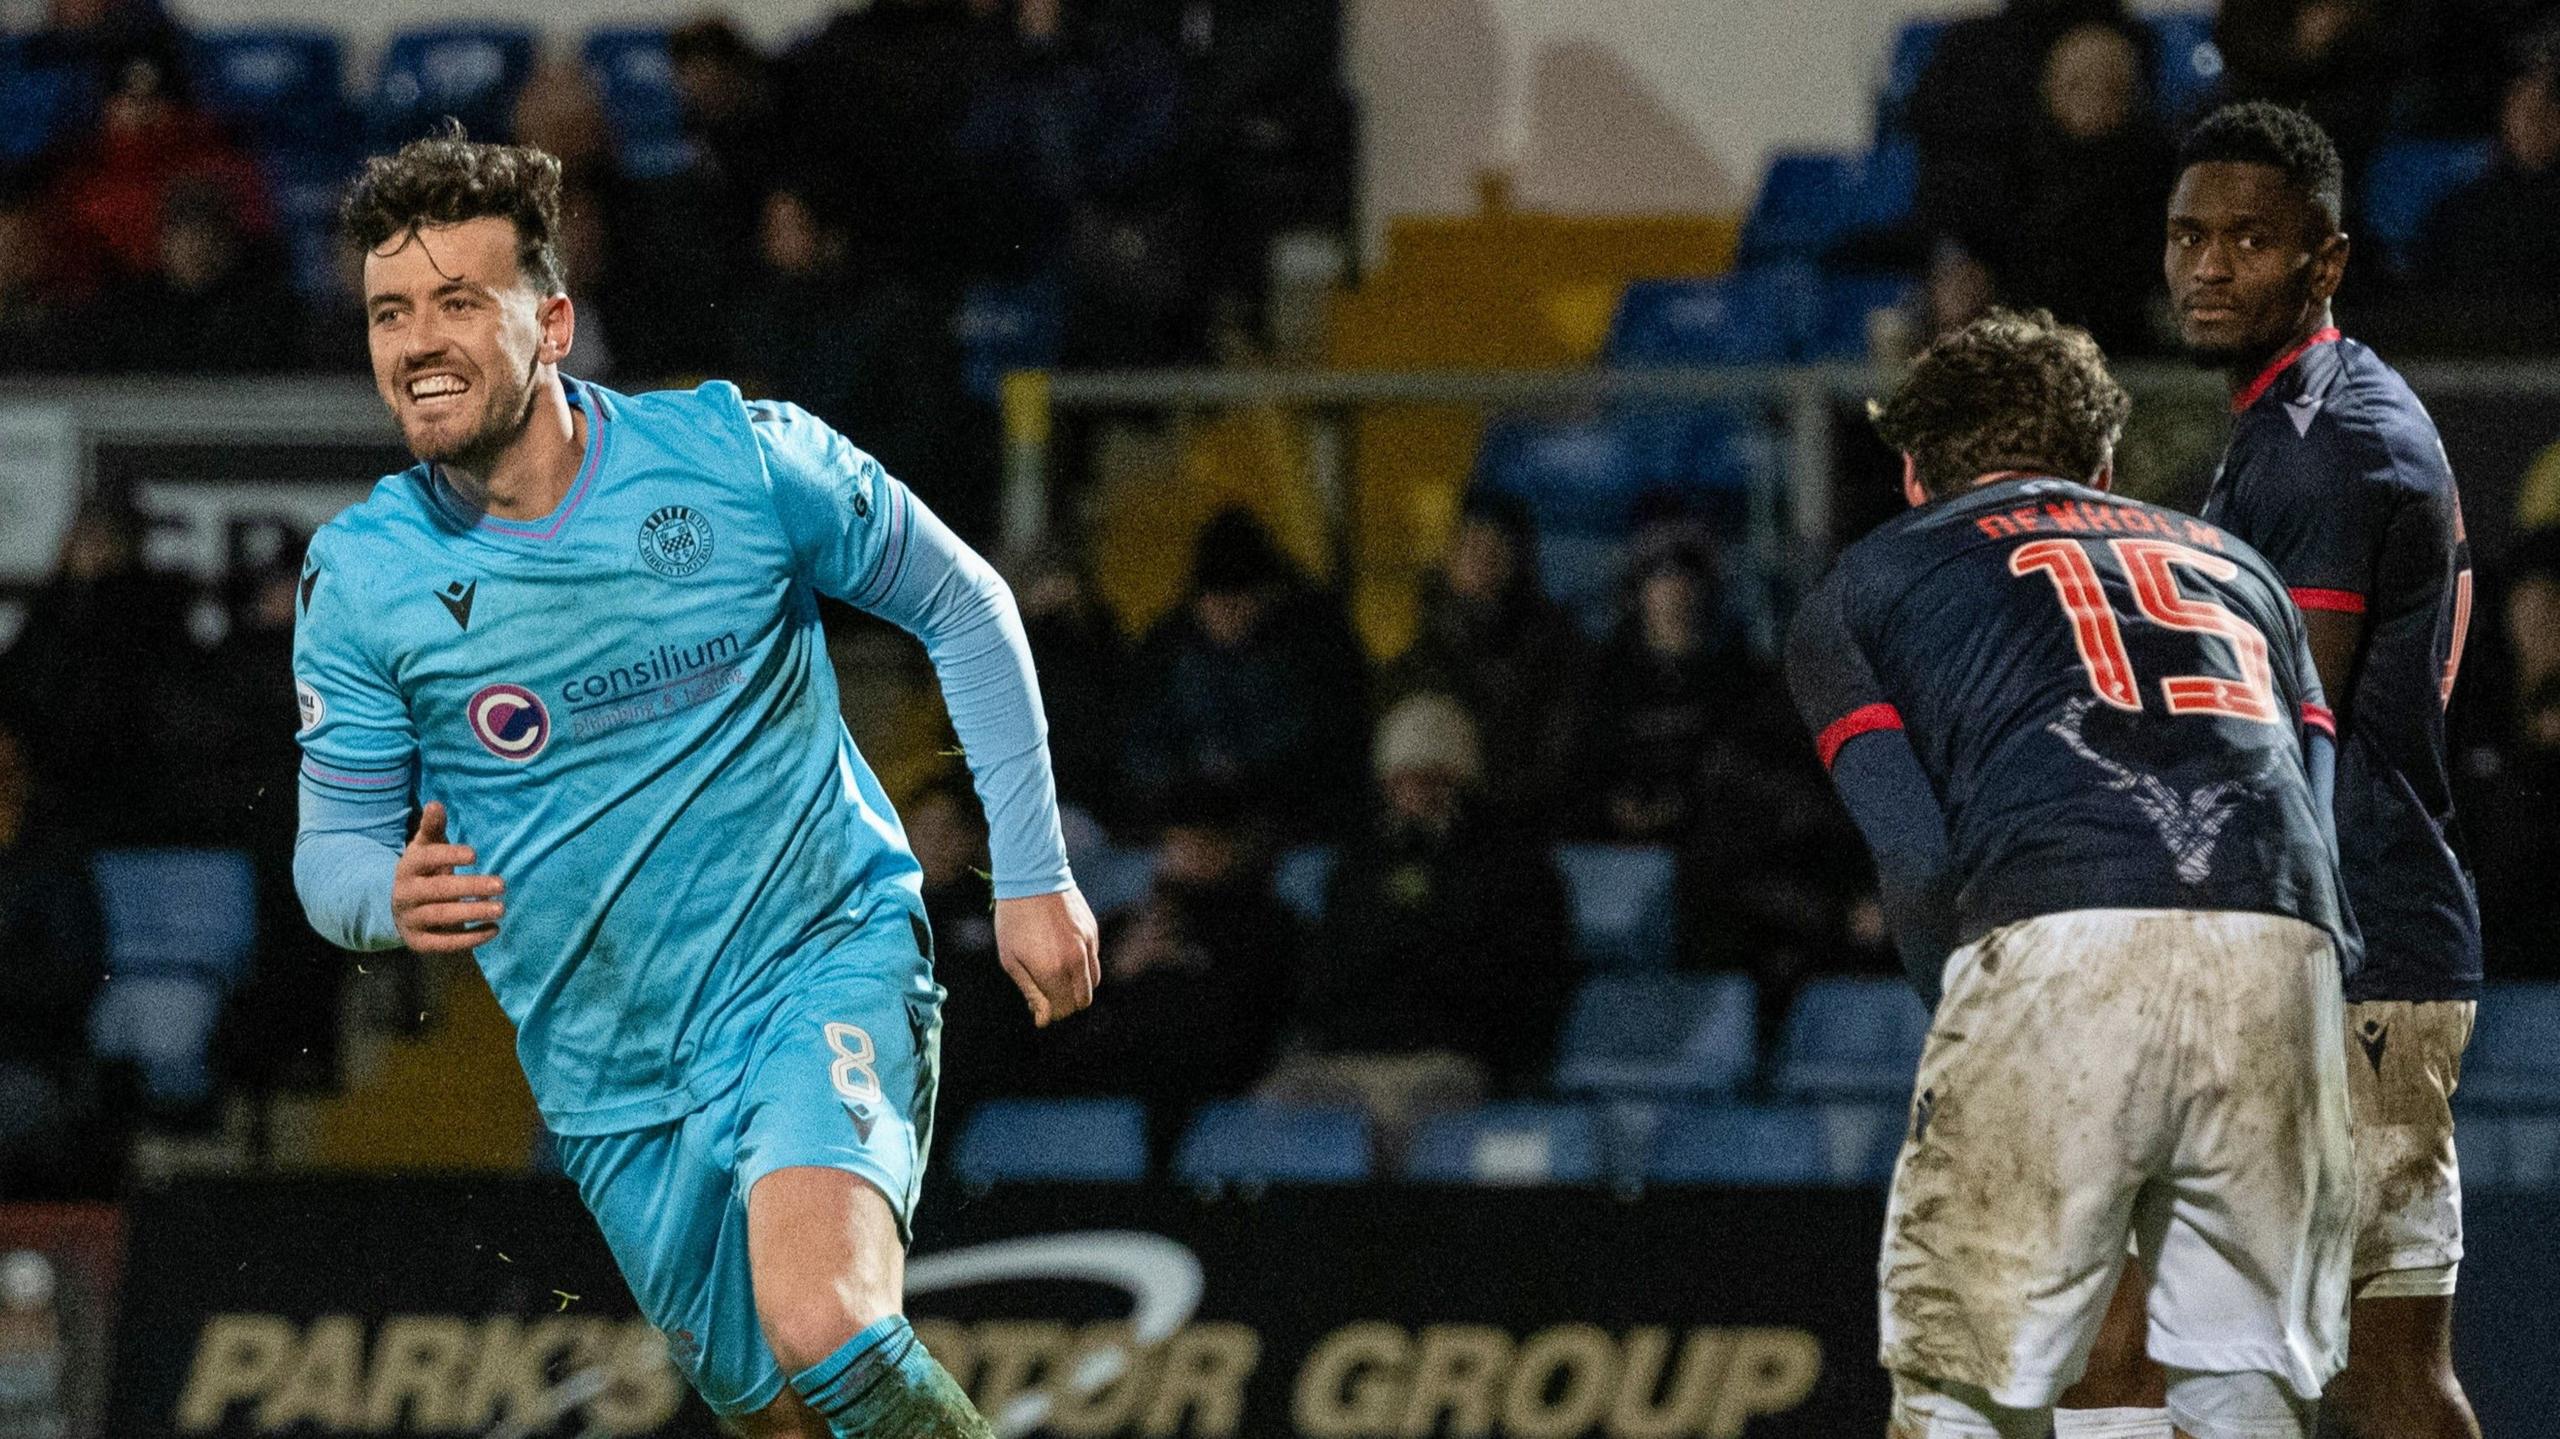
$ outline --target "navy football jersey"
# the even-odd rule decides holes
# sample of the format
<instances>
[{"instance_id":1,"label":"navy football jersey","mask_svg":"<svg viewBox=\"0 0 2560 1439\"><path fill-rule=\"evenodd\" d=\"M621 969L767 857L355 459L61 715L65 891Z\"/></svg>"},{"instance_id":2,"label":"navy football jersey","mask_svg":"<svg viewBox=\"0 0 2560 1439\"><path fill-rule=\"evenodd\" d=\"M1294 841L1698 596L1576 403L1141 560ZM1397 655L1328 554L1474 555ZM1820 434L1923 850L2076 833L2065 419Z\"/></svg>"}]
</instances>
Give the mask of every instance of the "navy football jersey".
<instances>
[{"instance_id":1,"label":"navy football jersey","mask_svg":"<svg viewBox=\"0 0 2560 1439\"><path fill-rule=\"evenodd\" d=\"M2306 726L2329 724L2299 618L2272 568L2244 545L2203 522L2054 478L2023 477L1998 481L1909 510L1850 547L1803 604L1789 638L1789 680L1826 767L1869 734L1898 730L1927 778L1943 819L1956 944L2043 913L2112 908L2270 912L2295 917L2337 934L2350 961L2353 944L2340 905L2334 844L2305 763Z\"/></svg>"},{"instance_id":2,"label":"navy football jersey","mask_svg":"<svg viewBox=\"0 0 2560 1439\"><path fill-rule=\"evenodd\" d=\"M2470 560L2455 482L2434 423L2401 377L2368 349L2331 329L2279 360L2234 402L2238 419L2203 515L2255 547L2273 564L2300 607L2363 616L2367 633L2346 693L2332 697L2341 729L2335 807L2345 893L2366 946L2367 962L2348 992L2348 999L2447 1000L2476 996L2482 974L2475 893L2456 851L2444 714L2458 672L2471 601Z\"/></svg>"}]
</instances>

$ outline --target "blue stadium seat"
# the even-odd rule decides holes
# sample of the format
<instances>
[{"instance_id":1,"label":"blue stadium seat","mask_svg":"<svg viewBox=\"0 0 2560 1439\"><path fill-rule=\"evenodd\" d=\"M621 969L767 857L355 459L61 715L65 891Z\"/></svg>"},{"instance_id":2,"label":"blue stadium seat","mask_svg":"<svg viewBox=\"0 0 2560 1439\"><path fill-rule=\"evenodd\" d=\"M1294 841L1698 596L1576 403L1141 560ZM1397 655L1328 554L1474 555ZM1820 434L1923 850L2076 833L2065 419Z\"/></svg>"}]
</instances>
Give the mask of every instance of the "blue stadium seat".
<instances>
[{"instance_id":1,"label":"blue stadium seat","mask_svg":"<svg viewBox=\"0 0 2560 1439\"><path fill-rule=\"evenodd\" d=\"M1272 884L1274 896L1298 917L1311 923L1321 918L1326 905L1331 878L1337 859L1337 851L1332 845L1298 846L1284 853L1275 866Z\"/></svg>"},{"instance_id":2,"label":"blue stadium seat","mask_svg":"<svg viewBox=\"0 0 2560 1439\"><path fill-rule=\"evenodd\" d=\"M1748 265L1791 258L1818 261L1830 247L1857 225L1862 209L1863 164L1859 157L1837 151L1798 151L1773 154L1740 235L1737 263Z\"/></svg>"},{"instance_id":3,"label":"blue stadium seat","mask_svg":"<svg viewBox=\"0 0 2560 1439\"><path fill-rule=\"evenodd\" d=\"M145 1099L157 1110L182 1111L200 1104L213 1094L211 1047L224 999L223 987L206 974L180 971L160 973L115 973L94 1001L89 1018L90 1045L99 1060L130 1063L139 1075Z\"/></svg>"},{"instance_id":4,"label":"blue stadium seat","mask_svg":"<svg viewBox=\"0 0 2560 1439\"><path fill-rule=\"evenodd\" d=\"M1878 99L1878 134L1900 133L1906 122L1909 103L1945 32L1956 22L1951 18L1924 18L1905 21L1896 33L1888 55L1885 78Z\"/></svg>"},{"instance_id":5,"label":"blue stadium seat","mask_svg":"<svg viewBox=\"0 0 2560 1439\"><path fill-rule=\"evenodd\" d=\"M1725 364L1777 364L1794 359L1803 347L1819 298L1819 274L1807 263L1776 263L1752 266L1713 277L1634 281L1622 296L1604 352L1609 362L1629 367L1680 367Z\"/></svg>"},{"instance_id":6,"label":"blue stadium seat","mask_svg":"<svg viewBox=\"0 0 2560 1439\"><path fill-rule=\"evenodd\" d=\"M1526 504L1541 535L1580 534L1622 535L1630 524L1636 502L1646 490L1644 436L1621 416L1606 411L1573 416L1501 415L1489 421L1479 448L1474 483L1489 492L1512 496Z\"/></svg>"},{"instance_id":7,"label":"blue stadium seat","mask_svg":"<svg viewBox=\"0 0 2560 1439\"><path fill-rule=\"evenodd\" d=\"M511 136L514 100L536 62L536 39L529 27L458 23L405 30L393 36L384 54L370 104L369 124L376 145L393 145L426 133L443 115L457 116L474 139L502 139Z\"/></svg>"},{"instance_id":8,"label":"blue stadium seat","mask_svg":"<svg viewBox=\"0 0 2560 1439\"><path fill-rule=\"evenodd\" d=\"M2457 1095L2468 1105L2560 1108L2560 984L2510 982L2487 985L2479 1001L2476 1026L2462 1065Z\"/></svg>"},{"instance_id":9,"label":"blue stadium seat","mask_svg":"<svg viewBox=\"0 0 2560 1439\"><path fill-rule=\"evenodd\" d=\"M280 228L289 253L295 286L307 298L329 297L344 288L341 280L337 211L346 185L358 163L353 153L334 148L269 149L260 159L260 167L276 206Z\"/></svg>"},{"instance_id":10,"label":"blue stadium seat","mask_svg":"<svg viewBox=\"0 0 2560 1439\"><path fill-rule=\"evenodd\" d=\"M1419 1127L1405 1160L1404 1177L1420 1181L1485 1185L1589 1184L1598 1182L1603 1174L1600 1128L1591 1109L1580 1106L1527 1102L1490 1105L1474 1111L1432 1116Z\"/></svg>"},{"instance_id":11,"label":"blue stadium seat","mask_svg":"<svg viewBox=\"0 0 2560 1439\"><path fill-rule=\"evenodd\" d=\"M627 173L642 179L662 178L687 168L693 152L683 132L681 107L665 27L637 25L601 27L590 32L581 46L581 60L599 88L619 159Z\"/></svg>"},{"instance_id":12,"label":"blue stadium seat","mask_svg":"<svg viewBox=\"0 0 2560 1439\"><path fill-rule=\"evenodd\" d=\"M1096 915L1108 915L1143 900L1150 891L1158 856L1153 849L1120 847L1105 840L1070 856L1070 864L1081 892Z\"/></svg>"},{"instance_id":13,"label":"blue stadium seat","mask_svg":"<svg viewBox=\"0 0 2560 1439\"><path fill-rule=\"evenodd\" d=\"M2199 117L2220 91L2225 61L2213 38L2215 15L2208 10L2154 14L2145 18L2155 46L2151 82L2154 100L2161 118L2176 127Z\"/></svg>"},{"instance_id":14,"label":"blue stadium seat","mask_svg":"<svg viewBox=\"0 0 2560 1439\"><path fill-rule=\"evenodd\" d=\"M236 850L164 848L103 850L92 859L91 870L105 920L109 970L115 975L192 973L226 986L243 977L253 956L257 921L255 876L247 853Z\"/></svg>"},{"instance_id":15,"label":"blue stadium seat","mask_svg":"<svg viewBox=\"0 0 2560 1439\"><path fill-rule=\"evenodd\" d=\"M82 127L97 100L87 70L74 66L32 64L22 37L0 35L0 162L13 163L32 160L53 143Z\"/></svg>"},{"instance_id":16,"label":"blue stadium seat","mask_svg":"<svg viewBox=\"0 0 2560 1439\"><path fill-rule=\"evenodd\" d=\"M1912 308L1919 286L1915 281L1897 274L1832 274L1825 277L1819 314L1804 358L1811 360L1857 361L1868 357L1870 316L1877 310Z\"/></svg>"},{"instance_id":17,"label":"blue stadium seat","mask_svg":"<svg viewBox=\"0 0 2560 1439\"><path fill-rule=\"evenodd\" d=\"M1257 1186L1274 1183L1315 1184L1359 1183L1370 1177L1369 1126L1366 1115L1357 1109L1287 1105L1251 1100L1227 1100L1206 1104L1195 1114L1178 1150L1174 1167L1178 1179L1197 1188L1214 1188L1226 1185Z\"/></svg>"},{"instance_id":18,"label":"blue stadium seat","mask_svg":"<svg viewBox=\"0 0 2560 1439\"><path fill-rule=\"evenodd\" d=\"M332 31L300 27L241 27L204 31L195 35L191 68L199 99L209 111L267 146L343 145L352 113L345 97L345 53L342 39Z\"/></svg>"},{"instance_id":19,"label":"blue stadium seat","mask_svg":"<svg viewBox=\"0 0 2560 1439\"><path fill-rule=\"evenodd\" d=\"M1755 1064L1757 989L1748 975L1721 974L1708 976L1602 975L1585 982L1575 996L1558 1047L1556 1087L1564 1092L1673 1096L1729 1093L1750 1080Z\"/></svg>"},{"instance_id":20,"label":"blue stadium seat","mask_svg":"<svg viewBox=\"0 0 2560 1439\"><path fill-rule=\"evenodd\" d=\"M990 405L999 401L1002 376L1012 370L1053 368L1058 360L1064 322L1064 294L1054 280L1042 278L1015 284L975 283L965 292L953 326L962 348L964 381L973 396Z\"/></svg>"},{"instance_id":21,"label":"blue stadium seat","mask_svg":"<svg viewBox=\"0 0 2560 1439\"><path fill-rule=\"evenodd\" d=\"M1676 864L1673 852L1663 847L1572 843L1555 847L1554 858L1568 890L1576 951L1587 963L1600 968L1661 969L1671 967L1675 945L1673 909Z\"/></svg>"},{"instance_id":22,"label":"blue stadium seat","mask_svg":"<svg viewBox=\"0 0 2560 1439\"><path fill-rule=\"evenodd\" d=\"M2364 178L2361 216L2364 240L2369 240L2393 269L2405 269L2414 257L2414 248L2435 208L2448 194L2484 174L2494 159L2494 143L2486 140L2403 139L2383 144L2375 153Z\"/></svg>"},{"instance_id":23,"label":"blue stadium seat","mask_svg":"<svg viewBox=\"0 0 2560 1439\"><path fill-rule=\"evenodd\" d=\"M1786 1018L1773 1082L1778 1093L1793 1098L1852 1097L1896 1101L1909 1097L1925 1038L1929 1015L1912 989L1901 980L1834 976L1811 980L1798 994Z\"/></svg>"},{"instance_id":24,"label":"blue stadium seat","mask_svg":"<svg viewBox=\"0 0 2560 1439\"><path fill-rule=\"evenodd\" d=\"M2560 1113L2518 1113L2468 1108L2457 1109L2456 1134L2461 1186L2466 1193L2498 1191L2560 1193Z\"/></svg>"},{"instance_id":25,"label":"blue stadium seat","mask_svg":"<svg viewBox=\"0 0 2560 1439\"><path fill-rule=\"evenodd\" d=\"M1665 1113L1654 1135L1646 1176L1657 1183L1769 1187L1879 1187L1887 1181L1903 1135L1903 1113L1883 1104L1769 1105L1731 1103L1675 1107Z\"/></svg>"},{"instance_id":26,"label":"blue stadium seat","mask_svg":"<svg viewBox=\"0 0 2560 1439\"><path fill-rule=\"evenodd\" d=\"M1863 159L1864 174L1859 194L1860 207L1857 224L1858 229L1889 229L1900 225L1910 217L1916 198L1918 167L1918 144L1906 136L1890 136L1881 139Z\"/></svg>"},{"instance_id":27,"label":"blue stadium seat","mask_svg":"<svg viewBox=\"0 0 2560 1439\"><path fill-rule=\"evenodd\" d=\"M1006 1182L1068 1182L1135 1183L1146 1179L1148 1160L1145 1107L1137 1099L1100 1097L992 1100L980 1105L963 1131L954 1154L954 1170L965 1184L978 1188Z\"/></svg>"},{"instance_id":28,"label":"blue stadium seat","mask_svg":"<svg viewBox=\"0 0 2560 1439\"><path fill-rule=\"evenodd\" d=\"M1548 598L1567 611L1587 639L1604 640L1618 613L1617 596L1624 559L1623 544L1618 536L1551 533L1539 536L1539 562L1541 585Z\"/></svg>"}]
</instances>

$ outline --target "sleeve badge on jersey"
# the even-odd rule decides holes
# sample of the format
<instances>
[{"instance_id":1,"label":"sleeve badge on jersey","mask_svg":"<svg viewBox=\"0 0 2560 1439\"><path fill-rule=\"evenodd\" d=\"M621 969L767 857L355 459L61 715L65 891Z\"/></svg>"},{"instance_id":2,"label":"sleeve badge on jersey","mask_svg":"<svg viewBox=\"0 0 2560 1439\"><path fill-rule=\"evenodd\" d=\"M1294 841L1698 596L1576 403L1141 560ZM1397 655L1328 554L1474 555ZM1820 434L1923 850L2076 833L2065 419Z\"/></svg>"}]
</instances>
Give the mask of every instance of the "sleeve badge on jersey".
<instances>
[{"instance_id":1,"label":"sleeve badge on jersey","mask_svg":"<svg viewBox=\"0 0 2560 1439\"><path fill-rule=\"evenodd\" d=\"M300 722L296 735L307 734L317 727L326 716L326 704L319 692L306 682L298 678L294 681Z\"/></svg>"}]
</instances>

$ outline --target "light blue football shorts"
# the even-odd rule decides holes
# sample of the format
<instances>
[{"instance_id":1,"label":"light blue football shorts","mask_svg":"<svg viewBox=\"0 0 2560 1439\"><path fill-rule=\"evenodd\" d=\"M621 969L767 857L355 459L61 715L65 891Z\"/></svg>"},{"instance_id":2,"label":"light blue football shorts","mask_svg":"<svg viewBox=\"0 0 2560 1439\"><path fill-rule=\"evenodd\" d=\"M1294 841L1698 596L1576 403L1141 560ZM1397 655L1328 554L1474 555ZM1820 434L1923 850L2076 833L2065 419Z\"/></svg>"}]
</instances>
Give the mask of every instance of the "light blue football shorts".
<instances>
[{"instance_id":1,"label":"light blue football shorts","mask_svg":"<svg viewBox=\"0 0 2560 1439\"><path fill-rule=\"evenodd\" d=\"M777 999L739 1061L739 1082L721 1098L672 1122L629 1132L557 1138L561 1168L575 1181L648 1321L668 1335L670 1354L715 1413L752 1414L777 1399L787 1381L759 1326L750 1279L746 1198L759 1178L788 1166L817 1166L852 1172L882 1192L907 1236L930 1142L943 994L932 978L927 930L901 906L885 906L850 944L807 966Z\"/></svg>"}]
</instances>

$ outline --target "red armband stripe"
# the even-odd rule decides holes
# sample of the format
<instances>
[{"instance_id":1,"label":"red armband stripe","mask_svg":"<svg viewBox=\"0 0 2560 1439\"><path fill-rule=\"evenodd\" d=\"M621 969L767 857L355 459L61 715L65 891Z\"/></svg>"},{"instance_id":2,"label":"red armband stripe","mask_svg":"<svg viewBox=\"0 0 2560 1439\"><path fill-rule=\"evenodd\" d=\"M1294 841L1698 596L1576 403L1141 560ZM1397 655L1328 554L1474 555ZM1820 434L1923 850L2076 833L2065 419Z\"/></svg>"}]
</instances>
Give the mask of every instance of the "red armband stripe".
<instances>
[{"instance_id":1,"label":"red armband stripe","mask_svg":"<svg viewBox=\"0 0 2560 1439\"><path fill-rule=\"evenodd\" d=\"M2363 614L2367 608L2365 596L2353 591L2319 588L2293 588L2288 592L2297 607L2305 611L2319 611L2349 614Z\"/></svg>"},{"instance_id":2,"label":"red armband stripe","mask_svg":"<svg viewBox=\"0 0 2560 1439\"><path fill-rule=\"evenodd\" d=\"M2334 740L2337 734L2334 713L2327 707L2306 702L2300 707L2304 723L2323 732Z\"/></svg>"},{"instance_id":3,"label":"red armband stripe","mask_svg":"<svg viewBox=\"0 0 2560 1439\"><path fill-rule=\"evenodd\" d=\"M1874 703L1855 709L1826 727L1815 740L1819 757L1826 770L1831 768L1840 749L1851 740L1863 734L1883 730L1901 730L1904 722L1897 709L1889 703Z\"/></svg>"}]
</instances>

